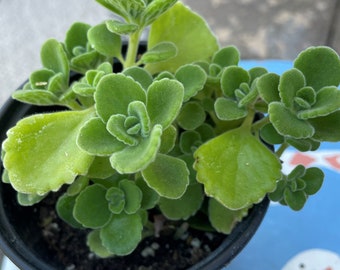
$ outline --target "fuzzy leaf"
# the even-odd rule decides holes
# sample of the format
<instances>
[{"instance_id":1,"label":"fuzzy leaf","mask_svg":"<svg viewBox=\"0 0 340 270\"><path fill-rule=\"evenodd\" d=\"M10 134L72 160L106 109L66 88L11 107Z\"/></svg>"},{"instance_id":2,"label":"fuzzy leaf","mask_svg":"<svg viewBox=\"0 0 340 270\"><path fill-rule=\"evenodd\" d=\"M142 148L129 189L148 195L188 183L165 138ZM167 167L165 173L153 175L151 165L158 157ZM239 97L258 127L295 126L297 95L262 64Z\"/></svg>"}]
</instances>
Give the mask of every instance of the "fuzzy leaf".
<instances>
[{"instance_id":1,"label":"fuzzy leaf","mask_svg":"<svg viewBox=\"0 0 340 270\"><path fill-rule=\"evenodd\" d=\"M172 150L175 146L176 141L177 137L177 129L173 126L172 125L167 128L168 129L163 130L163 132L161 138L161 145L159 151L161 153L166 154Z\"/></svg>"},{"instance_id":2,"label":"fuzzy leaf","mask_svg":"<svg viewBox=\"0 0 340 270\"><path fill-rule=\"evenodd\" d=\"M317 92L316 101L312 108L305 110L299 111L298 116L301 119L306 119L319 117L321 116L325 116L336 111L340 108L340 92L338 88L334 86L330 86L328 87L324 87Z\"/></svg>"},{"instance_id":3,"label":"fuzzy leaf","mask_svg":"<svg viewBox=\"0 0 340 270\"><path fill-rule=\"evenodd\" d=\"M191 131L187 131L181 132L179 144L180 150L181 148L182 153L187 154L192 154L202 142L202 140L200 135L198 132L190 130Z\"/></svg>"},{"instance_id":4,"label":"fuzzy leaf","mask_svg":"<svg viewBox=\"0 0 340 270\"><path fill-rule=\"evenodd\" d=\"M142 177L141 177L136 180L136 184L142 192L141 210L142 209L147 210L153 208L158 202L160 197L159 196L153 189L149 187Z\"/></svg>"},{"instance_id":5,"label":"fuzzy leaf","mask_svg":"<svg viewBox=\"0 0 340 270\"><path fill-rule=\"evenodd\" d=\"M74 196L79 194L84 188L88 186L89 182L89 180L87 177L83 176L79 176L71 185L69 185L65 194L69 195L70 196Z\"/></svg>"},{"instance_id":6,"label":"fuzzy leaf","mask_svg":"<svg viewBox=\"0 0 340 270\"><path fill-rule=\"evenodd\" d=\"M339 55L332 49L328 47L321 46L317 47L311 47L300 53L294 62L294 67L300 70L304 75L306 79L306 85L313 87L317 91L325 86L338 86L340 82L340 62Z\"/></svg>"},{"instance_id":7,"label":"fuzzy leaf","mask_svg":"<svg viewBox=\"0 0 340 270\"><path fill-rule=\"evenodd\" d=\"M309 138L313 136L314 132L314 128L310 123L305 120L297 118L297 116L289 109L279 102L273 102L269 104L269 113L270 121L273 125L279 134L283 136L290 136L297 139Z\"/></svg>"},{"instance_id":8,"label":"fuzzy leaf","mask_svg":"<svg viewBox=\"0 0 340 270\"><path fill-rule=\"evenodd\" d=\"M119 188L115 187L110 187L106 192L106 193L105 197L108 202L108 207L110 211L114 214L120 214L123 210L125 206L126 201L125 199L125 195L124 191Z\"/></svg>"},{"instance_id":9,"label":"fuzzy leaf","mask_svg":"<svg viewBox=\"0 0 340 270\"><path fill-rule=\"evenodd\" d=\"M159 205L161 211L165 217L171 220L179 220L181 219L186 220L190 217L196 214L196 213L200 208L203 202L204 196L201 184L192 184L194 185L189 185L186 191L181 198L177 199L169 199L162 197L160 198Z\"/></svg>"},{"instance_id":10,"label":"fuzzy leaf","mask_svg":"<svg viewBox=\"0 0 340 270\"><path fill-rule=\"evenodd\" d=\"M233 98L234 96L235 98L235 90L239 88L242 82L243 83L249 83L250 81L250 76L248 72L242 68L237 66L231 66L226 68L222 74L221 79L221 87L225 96Z\"/></svg>"},{"instance_id":11,"label":"fuzzy leaf","mask_svg":"<svg viewBox=\"0 0 340 270\"><path fill-rule=\"evenodd\" d=\"M302 152L309 151L314 151L318 149L321 143L310 138L304 139L297 139L293 138L289 137L291 138L286 138L286 142L297 149L298 150Z\"/></svg>"},{"instance_id":12,"label":"fuzzy leaf","mask_svg":"<svg viewBox=\"0 0 340 270\"><path fill-rule=\"evenodd\" d=\"M86 173L94 158L78 148L76 141L77 136L81 127L93 114L93 110L85 110L83 111L69 111L46 114L37 114L20 120L15 127L11 128L7 133L8 137L3 145L6 154L4 158L4 166L8 171L12 186L18 191L24 193L33 193L42 195L50 191L56 191L65 183L69 184L73 182L76 176Z\"/></svg>"},{"instance_id":13,"label":"fuzzy leaf","mask_svg":"<svg viewBox=\"0 0 340 270\"><path fill-rule=\"evenodd\" d=\"M49 80L55 73L55 72L49 69L41 69L31 73L29 80L30 83L32 87L32 89L46 89Z\"/></svg>"},{"instance_id":14,"label":"fuzzy leaf","mask_svg":"<svg viewBox=\"0 0 340 270\"><path fill-rule=\"evenodd\" d=\"M103 62L107 60L106 56L99 54L96 50L91 50L93 51L85 52L76 56L72 57L71 62L71 66L74 71L85 74L88 70L95 69Z\"/></svg>"},{"instance_id":15,"label":"fuzzy leaf","mask_svg":"<svg viewBox=\"0 0 340 270\"><path fill-rule=\"evenodd\" d=\"M37 203L38 203L44 199L47 195L42 195L42 196L35 194L31 194L17 193L17 199L18 203L22 206L31 206Z\"/></svg>"},{"instance_id":16,"label":"fuzzy leaf","mask_svg":"<svg viewBox=\"0 0 340 270\"><path fill-rule=\"evenodd\" d=\"M132 23L128 23L116 20L108 20L105 22L108 30L113 33L120 35L127 35L133 33L139 29L138 25Z\"/></svg>"},{"instance_id":17,"label":"fuzzy leaf","mask_svg":"<svg viewBox=\"0 0 340 270\"><path fill-rule=\"evenodd\" d=\"M155 158L160 145L160 140L162 132L162 128L159 124L153 127L150 136L141 140L138 145L134 146L128 146L121 151L113 153L110 158L111 165L115 169L121 174L134 173L142 170L152 162Z\"/></svg>"},{"instance_id":18,"label":"fuzzy leaf","mask_svg":"<svg viewBox=\"0 0 340 270\"><path fill-rule=\"evenodd\" d=\"M77 138L77 145L82 149L91 155L108 156L114 152L122 150L126 145L119 141L107 131L106 126L100 118L95 117L87 121L81 129Z\"/></svg>"},{"instance_id":19,"label":"fuzzy leaf","mask_svg":"<svg viewBox=\"0 0 340 270\"><path fill-rule=\"evenodd\" d=\"M312 138L319 141L323 141L336 142L340 140L340 133L337 128L333 128L335 127L339 127L340 125L340 112L339 110L326 116L319 117L311 119L308 120L311 125L315 128L315 133Z\"/></svg>"},{"instance_id":20,"label":"fuzzy leaf","mask_svg":"<svg viewBox=\"0 0 340 270\"><path fill-rule=\"evenodd\" d=\"M143 196L142 192L139 188L135 183L134 181L124 179L124 180L120 181L119 185L120 189L124 192L125 201L125 205L124 210L127 214L133 214L137 212L140 208L141 206L142 196Z\"/></svg>"},{"instance_id":21,"label":"fuzzy leaf","mask_svg":"<svg viewBox=\"0 0 340 270\"><path fill-rule=\"evenodd\" d=\"M270 144L282 144L284 141L284 137L279 134L278 133L271 123L265 125L260 131L261 138L266 142Z\"/></svg>"},{"instance_id":22,"label":"fuzzy leaf","mask_svg":"<svg viewBox=\"0 0 340 270\"><path fill-rule=\"evenodd\" d=\"M100 230L100 238L104 247L110 252L116 255L121 256L127 255L131 253L135 249L142 238L142 231L143 227L140 215L138 213L136 214L129 215L122 213L118 215L114 215L109 223L105 227Z\"/></svg>"},{"instance_id":23,"label":"fuzzy leaf","mask_svg":"<svg viewBox=\"0 0 340 270\"><path fill-rule=\"evenodd\" d=\"M285 106L289 108L293 108L294 106L294 98L297 94L297 93L301 88L305 87L306 81L305 83L305 78L301 71L297 69L290 69L282 74L280 79L279 88L280 95L281 99Z\"/></svg>"},{"instance_id":24,"label":"fuzzy leaf","mask_svg":"<svg viewBox=\"0 0 340 270\"><path fill-rule=\"evenodd\" d=\"M87 44L87 31L92 27L88 24L83 23L79 22L75 22L77 23L72 24L70 28L68 30L66 34L65 42L65 46L69 54L72 55L73 51L73 49L80 46L81 47L86 48Z\"/></svg>"},{"instance_id":25,"label":"fuzzy leaf","mask_svg":"<svg viewBox=\"0 0 340 270\"><path fill-rule=\"evenodd\" d=\"M102 118L104 122L107 122L111 115L116 114L120 114L127 115L127 111L129 103L137 100L145 102L146 98L145 92L139 83L135 82L131 77L126 76L122 74L111 74L103 77L97 86L97 90L94 95L96 103L96 108L98 115Z\"/></svg>"},{"instance_id":26,"label":"fuzzy leaf","mask_svg":"<svg viewBox=\"0 0 340 270\"><path fill-rule=\"evenodd\" d=\"M138 144L138 140L135 136L131 135L126 131L124 123L125 123L126 117L126 116L119 114L115 114L110 117L107 123L106 127L109 132L120 142L124 143L125 145L134 146Z\"/></svg>"},{"instance_id":27,"label":"fuzzy leaf","mask_svg":"<svg viewBox=\"0 0 340 270\"><path fill-rule=\"evenodd\" d=\"M307 196L305 192L303 191L296 191L294 192L292 191L288 188L286 188L284 192L284 199L287 204L291 209L296 211L301 210L306 202L307 198Z\"/></svg>"},{"instance_id":28,"label":"fuzzy leaf","mask_svg":"<svg viewBox=\"0 0 340 270\"><path fill-rule=\"evenodd\" d=\"M170 126L177 116L181 107L183 101L184 91L182 84L174 80L164 79L158 81L154 81L150 86L147 92L147 99L146 103L147 109L152 125L160 124L164 129Z\"/></svg>"},{"instance_id":29,"label":"fuzzy leaf","mask_svg":"<svg viewBox=\"0 0 340 270\"><path fill-rule=\"evenodd\" d=\"M148 42L148 47L151 48L160 42L164 41L173 42L177 48L178 52L177 56L166 61L149 64L145 68L152 74L166 70L174 73L180 66L201 60L208 60L218 48L218 43L216 38L206 24L205 20L185 6L181 2L177 2L172 8L162 15L152 24L149 35Z\"/></svg>"},{"instance_id":30,"label":"fuzzy leaf","mask_svg":"<svg viewBox=\"0 0 340 270\"><path fill-rule=\"evenodd\" d=\"M186 65L181 67L176 71L175 75L176 79L182 83L184 87L184 102L188 101L190 98L196 95L198 91L202 90L205 84L207 77L207 76L205 72L202 68L197 65Z\"/></svg>"},{"instance_id":31,"label":"fuzzy leaf","mask_svg":"<svg viewBox=\"0 0 340 270\"><path fill-rule=\"evenodd\" d=\"M202 106L197 102L189 102L185 104L184 104L177 119L178 124L184 129L189 130L193 130L203 124L206 118L206 114Z\"/></svg>"},{"instance_id":32,"label":"fuzzy leaf","mask_svg":"<svg viewBox=\"0 0 340 270\"><path fill-rule=\"evenodd\" d=\"M139 82L145 91L146 91L153 81L153 79L151 75L144 69L140 67L129 67L131 68L127 68L122 72L127 76L131 76L135 81Z\"/></svg>"},{"instance_id":33,"label":"fuzzy leaf","mask_svg":"<svg viewBox=\"0 0 340 270\"><path fill-rule=\"evenodd\" d=\"M20 90L16 91L12 94L12 98L22 102L31 104L44 106L45 105L56 105L61 104L57 96L50 92L46 90L41 90L35 89L33 90Z\"/></svg>"},{"instance_id":34,"label":"fuzzy leaf","mask_svg":"<svg viewBox=\"0 0 340 270\"><path fill-rule=\"evenodd\" d=\"M208 210L209 212L209 219L211 223L211 224L218 232L226 234L230 234L232 230L238 222L239 222L247 215L248 211L248 207L237 210L232 210L225 207L216 200L210 197L209 202Z\"/></svg>"},{"instance_id":35,"label":"fuzzy leaf","mask_svg":"<svg viewBox=\"0 0 340 270\"><path fill-rule=\"evenodd\" d=\"M100 230L94 230L90 232L87 237L87 244L91 251L91 252L95 253L98 257L103 258L107 258L113 255L113 254L106 249L102 244L102 242L100 238Z\"/></svg>"},{"instance_id":36,"label":"fuzzy leaf","mask_svg":"<svg viewBox=\"0 0 340 270\"><path fill-rule=\"evenodd\" d=\"M262 200L265 194L275 189L277 179L281 178L281 164L277 157L245 128L241 127L224 133L199 147L197 151L194 153L195 161L194 167L197 172L197 180L204 185L206 194L214 198L228 208L235 210L241 209L249 206ZM253 157L256 152L256 158Z\"/></svg>"},{"instance_id":37,"label":"fuzzy leaf","mask_svg":"<svg viewBox=\"0 0 340 270\"><path fill-rule=\"evenodd\" d=\"M142 17L146 25L147 25L151 24L154 20L173 6L177 1L178 0L152 0L154 1L149 1L143 13Z\"/></svg>"},{"instance_id":38,"label":"fuzzy leaf","mask_svg":"<svg viewBox=\"0 0 340 270\"><path fill-rule=\"evenodd\" d=\"M105 23L102 23L90 28L87 33L88 39L93 48L100 53L106 56L111 57L117 56L121 54L121 50L122 44L120 36L114 33L110 32L107 28Z\"/></svg>"},{"instance_id":39,"label":"fuzzy leaf","mask_svg":"<svg viewBox=\"0 0 340 270\"><path fill-rule=\"evenodd\" d=\"M273 101L280 101L280 97L278 89L279 84L280 76L274 73L268 73L259 78L257 82L257 89L262 99L268 104Z\"/></svg>"},{"instance_id":40,"label":"fuzzy leaf","mask_svg":"<svg viewBox=\"0 0 340 270\"><path fill-rule=\"evenodd\" d=\"M142 171L142 174L144 179L150 187L154 189L160 196L172 199L176 199L181 197L184 193L189 183L189 172L185 162L180 159L174 157L161 154L158 154L154 162L151 163L147 168Z\"/></svg>"},{"instance_id":41,"label":"fuzzy leaf","mask_svg":"<svg viewBox=\"0 0 340 270\"><path fill-rule=\"evenodd\" d=\"M236 101L222 97L218 98L217 98L214 106L215 108L216 116L221 120L227 120L225 121L235 120L243 118L247 115L247 109L243 107L239 107Z\"/></svg>"},{"instance_id":42,"label":"fuzzy leaf","mask_svg":"<svg viewBox=\"0 0 340 270\"><path fill-rule=\"evenodd\" d=\"M108 223L111 217L111 213L108 207L108 203L105 197L107 190L104 186L97 184L89 186L82 191L76 199L73 211L74 218L85 227L94 229L103 227L104 225Z\"/></svg>"},{"instance_id":43,"label":"fuzzy leaf","mask_svg":"<svg viewBox=\"0 0 340 270\"><path fill-rule=\"evenodd\" d=\"M240 53L236 46L229 46L227 47L225 47L219 50L214 54L212 62L219 65L219 66L224 67L233 66L237 66L239 62L240 58Z\"/></svg>"},{"instance_id":44,"label":"fuzzy leaf","mask_svg":"<svg viewBox=\"0 0 340 270\"><path fill-rule=\"evenodd\" d=\"M304 182L305 180L306 186L304 190L308 195L312 195L318 192L320 189L323 183L324 175L323 171L321 169L314 167L310 167L312 168L307 168L306 171L305 175L303 177Z\"/></svg>"},{"instance_id":45,"label":"fuzzy leaf","mask_svg":"<svg viewBox=\"0 0 340 270\"><path fill-rule=\"evenodd\" d=\"M150 63L154 63L167 60L172 58L176 56L177 54L177 49L174 43L170 42L162 42L157 44L142 55L141 60L142 62L146 64Z\"/></svg>"},{"instance_id":46,"label":"fuzzy leaf","mask_svg":"<svg viewBox=\"0 0 340 270\"><path fill-rule=\"evenodd\" d=\"M68 81L69 71L69 65L68 61L67 56L61 43L54 39L48 39L43 45L41 49L41 60L44 67L48 69L52 70L56 73L62 73L63 75L64 81L64 85L67 85Z\"/></svg>"},{"instance_id":47,"label":"fuzzy leaf","mask_svg":"<svg viewBox=\"0 0 340 270\"><path fill-rule=\"evenodd\" d=\"M81 224L74 218L73 213L74 206L75 204L76 196L72 196L65 194L63 194L63 195L59 197L56 206L56 210L59 218L60 218L71 226L75 228L83 228Z\"/></svg>"}]
</instances>

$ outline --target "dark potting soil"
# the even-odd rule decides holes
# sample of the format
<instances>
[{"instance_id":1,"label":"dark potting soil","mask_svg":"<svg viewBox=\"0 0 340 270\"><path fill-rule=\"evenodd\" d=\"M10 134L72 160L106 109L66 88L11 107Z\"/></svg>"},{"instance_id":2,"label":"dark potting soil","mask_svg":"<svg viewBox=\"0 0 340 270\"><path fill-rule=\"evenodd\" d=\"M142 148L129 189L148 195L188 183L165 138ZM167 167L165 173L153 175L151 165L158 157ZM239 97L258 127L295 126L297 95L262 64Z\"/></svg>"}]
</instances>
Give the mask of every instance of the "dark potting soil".
<instances>
[{"instance_id":1,"label":"dark potting soil","mask_svg":"<svg viewBox=\"0 0 340 270\"><path fill-rule=\"evenodd\" d=\"M195 264L203 259L219 246L225 238L225 235L214 233L209 233L189 228L184 230L177 240L173 237L179 226L180 227L186 228L186 223L177 224L171 223L166 230L160 232L160 237L149 237L144 239L139 245L133 253L127 256L104 259L99 258L90 252L86 244L86 236L88 231L84 230L74 229L58 218L54 207L55 203L55 199L48 197L41 203L40 218L44 238L48 244L52 254L56 254L54 259L63 263L64 269L69 270L139 270L155 269L170 270L186 269Z\"/></svg>"}]
</instances>

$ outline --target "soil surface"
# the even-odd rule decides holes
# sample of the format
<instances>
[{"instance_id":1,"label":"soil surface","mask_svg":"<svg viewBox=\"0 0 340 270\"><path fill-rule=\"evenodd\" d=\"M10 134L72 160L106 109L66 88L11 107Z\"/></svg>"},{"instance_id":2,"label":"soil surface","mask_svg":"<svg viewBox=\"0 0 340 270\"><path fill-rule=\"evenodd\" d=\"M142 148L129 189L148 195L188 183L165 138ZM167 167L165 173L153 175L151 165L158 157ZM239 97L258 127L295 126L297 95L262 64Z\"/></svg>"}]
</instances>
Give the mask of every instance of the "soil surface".
<instances>
[{"instance_id":1,"label":"soil surface","mask_svg":"<svg viewBox=\"0 0 340 270\"><path fill-rule=\"evenodd\" d=\"M48 197L39 204L44 206L40 211L40 221L44 238L47 242L52 253L56 257L50 259L62 262L63 268L67 270L102 270L106 269L123 270L141 270L154 269L171 270L186 269L195 264L203 259L220 245L226 236L224 235L196 230L187 227L187 223L175 224L171 223L166 230L160 232L160 237L149 237L143 240L134 252L128 256L111 258L105 259L101 259L91 253L86 245L86 240L87 230L74 229L58 218L54 209L55 199ZM175 239L174 235L179 227L184 227L183 232Z\"/></svg>"}]
</instances>

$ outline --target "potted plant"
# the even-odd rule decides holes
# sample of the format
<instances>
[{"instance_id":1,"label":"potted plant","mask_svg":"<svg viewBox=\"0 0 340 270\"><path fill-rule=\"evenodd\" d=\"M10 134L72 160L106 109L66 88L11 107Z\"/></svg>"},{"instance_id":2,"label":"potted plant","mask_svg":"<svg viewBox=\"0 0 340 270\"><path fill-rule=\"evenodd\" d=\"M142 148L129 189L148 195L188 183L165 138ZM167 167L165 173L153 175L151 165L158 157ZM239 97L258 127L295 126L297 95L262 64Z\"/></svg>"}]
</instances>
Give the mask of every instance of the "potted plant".
<instances>
[{"instance_id":1,"label":"potted plant","mask_svg":"<svg viewBox=\"0 0 340 270\"><path fill-rule=\"evenodd\" d=\"M2 144L3 182L10 184L15 191L18 204L36 209L28 214L32 220L38 205L55 203L57 215L72 227L87 234L86 245L95 255L104 258L123 257L138 249L140 242L152 235L159 235L169 230L179 238L186 234L189 227L226 234L230 234L238 223L259 206L267 197L300 211L309 196L316 193L322 185L324 174L319 168L306 168L299 164L292 172L282 173L280 156L289 146L301 151L315 151L323 141L340 141L340 133L333 127L340 123L340 59L335 51L327 47L311 47L300 53L294 62L294 67L280 76L260 67L246 70L239 66L240 57L238 49L233 46L221 48L203 19L180 2L173 0L97 0L98 3L120 16L121 20L111 19L94 26L77 22L70 27L63 43L51 38L43 44L41 51L42 69L33 72L25 85L13 94L13 98L21 102L35 105L21 110L19 117L30 114L16 123L7 123L7 135ZM150 30L146 46L140 43L141 33L150 25ZM42 223L50 225L52 217L44 217ZM128 42L124 45L123 37L128 37ZM44 231L47 236L52 232Z\"/></svg>"}]
</instances>

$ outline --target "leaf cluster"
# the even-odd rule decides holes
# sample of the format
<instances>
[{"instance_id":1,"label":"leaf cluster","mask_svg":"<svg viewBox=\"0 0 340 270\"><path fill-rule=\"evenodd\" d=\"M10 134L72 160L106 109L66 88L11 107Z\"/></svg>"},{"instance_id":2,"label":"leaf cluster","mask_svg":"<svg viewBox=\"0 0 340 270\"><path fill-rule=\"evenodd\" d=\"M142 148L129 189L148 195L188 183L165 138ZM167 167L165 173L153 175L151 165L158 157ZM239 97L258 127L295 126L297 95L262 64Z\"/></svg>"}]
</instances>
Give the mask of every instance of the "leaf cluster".
<instances>
[{"instance_id":1,"label":"leaf cluster","mask_svg":"<svg viewBox=\"0 0 340 270\"><path fill-rule=\"evenodd\" d=\"M294 67L280 76L260 67L247 70L239 66L240 54L235 46L219 48L215 37L202 18L181 3L173 0L96 0L102 5L121 17L121 21L109 20L94 26L76 22L70 28L63 43L50 38L41 48L42 69L33 72L24 88L15 92L12 97L26 103L44 106L61 105L68 109L51 113L31 115L21 120L7 132L7 138L2 145L2 159L4 167L3 181L11 184L18 194L18 200L21 205L32 205L66 185L68 190L60 196L56 206L58 215L73 227L90 230L87 243L92 251L101 257L130 254L140 241L155 231L154 214L160 214L170 220L178 221L185 220L193 227L221 232L228 234L254 204L258 203L269 193L269 198L296 210L301 209L309 196L315 194L321 187L324 176L320 169L298 166L287 175L282 172L280 156L289 145L300 151L316 150L323 141L340 141L339 132L334 128L340 121L340 60L335 51L327 47L311 47L300 53L294 62ZM138 54L140 35L147 25L151 27L146 51ZM129 38L126 52L122 41L125 35ZM276 151L266 145L277 145Z\"/></svg>"}]
</instances>

